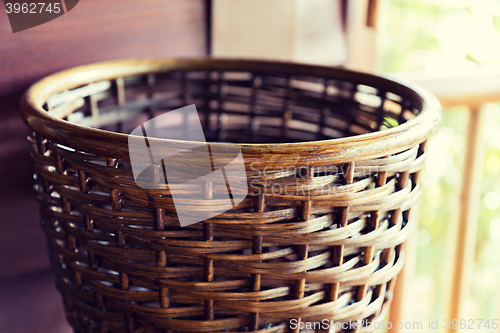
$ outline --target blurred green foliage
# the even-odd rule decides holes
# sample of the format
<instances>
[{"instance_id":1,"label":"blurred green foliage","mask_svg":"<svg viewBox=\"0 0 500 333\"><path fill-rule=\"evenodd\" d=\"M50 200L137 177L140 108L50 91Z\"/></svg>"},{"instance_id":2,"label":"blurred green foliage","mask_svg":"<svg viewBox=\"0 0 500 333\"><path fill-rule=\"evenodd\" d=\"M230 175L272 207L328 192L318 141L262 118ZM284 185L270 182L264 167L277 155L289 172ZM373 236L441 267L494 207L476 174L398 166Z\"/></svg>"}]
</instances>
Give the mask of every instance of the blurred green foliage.
<instances>
[{"instance_id":1,"label":"blurred green foliage","mask_svg":"<svg viewBox=\"0 0 500 333\"><path fill-rule=\"evenodd\" d=\"M386 7L383 11L380 30L379 49L379 67L384 70L391 71L418 69L424 69L434 71L446 68L465 66L469 67L477 63L490 63L500 61L500 0L387 0Z\"/></svg>"}]
</instances>

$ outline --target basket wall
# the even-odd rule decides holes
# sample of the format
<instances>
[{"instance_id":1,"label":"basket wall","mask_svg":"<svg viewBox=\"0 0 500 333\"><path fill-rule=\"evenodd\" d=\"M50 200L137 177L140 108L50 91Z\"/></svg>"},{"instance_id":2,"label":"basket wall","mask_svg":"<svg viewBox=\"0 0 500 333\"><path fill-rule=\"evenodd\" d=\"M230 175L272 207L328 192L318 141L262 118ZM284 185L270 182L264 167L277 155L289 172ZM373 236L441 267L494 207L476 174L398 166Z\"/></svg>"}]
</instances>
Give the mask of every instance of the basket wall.
<instances>
[{"instance_id":1,"label":"basket wall","mask_svg":"<svg viewBox=\"0 0 500 333\"><path fill-rule=\"evenodd\" d=\"M438 124L439 110L427 110L420 115L426 104L422 97L408 88L369 76L320 67L237 61L186 61L170 63L125 63L101 65L95 68L80 68L39 82L23 99L23 115L30 129L28 138L36 168L35 189L41 209L41 225L46 234L51 260L64 301L68 320L77 332L289 332L291 319L296 323L381 319L391 300L396 278L404 263L403 245L415 223L412 210L420 194L418 176L426 158L425 141ZM163 112L196 103L208 141L240 142L247 170L249 195L237 208L205 221L182 228L177 221L172 199L167 190L149 190L138 188L134 181L124 135L88 130L86 126L127 133L141 123ZM46 101L61 91L87 87L80 99L72 99L55 107ZM207 191L207 200L216 199L219 188L209 187L196 191ZM93 72L96 77L75 79L75 72ZM356 332L372 332L369 326ZM346 332L350 330L332 328L333 332ZM56 119L70 120L74 125ZM100 86L94 82L110 82Z\"/></svg>"}]
</instances>

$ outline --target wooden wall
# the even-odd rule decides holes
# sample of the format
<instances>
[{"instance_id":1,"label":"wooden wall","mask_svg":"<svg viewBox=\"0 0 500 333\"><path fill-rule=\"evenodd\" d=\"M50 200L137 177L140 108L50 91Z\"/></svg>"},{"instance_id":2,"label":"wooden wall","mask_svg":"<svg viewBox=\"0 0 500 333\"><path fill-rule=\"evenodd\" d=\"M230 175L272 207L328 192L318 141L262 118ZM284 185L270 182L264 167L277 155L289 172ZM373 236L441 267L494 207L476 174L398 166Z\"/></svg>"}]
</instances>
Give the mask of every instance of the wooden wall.
<instances>
[{"instance_id":1,"label":"wooden wall","mask_svg":"<svg viewBox=\"0 0 500 333\"><path fill-rule=\"evenodd\" d=\"M12 33L3 3L0 3L0 95L10 94L25 89L28 85L41 77L59 70L77 65L112 59L156 57L201 56L205 54L205 36L204 1L200 0L185 1L181 0L87 0L79 2L75 8L61 17L37 27L16 33Z\"/></svg>"},{"instance_id":2,"label":"wooden wall","mask_svg":"<svg viewBox=\"0 0 500 333\"><path fill-rule=\"evenodd\" d=\"M68 13L43 25L14 34L11 30L3 2L0 2L0 300L0 332L28 332L49 333L71 332L65 321L60 298L55 289L48 262L44 236L38 224L38 208L31 187L32 163L29 158L25 127L19 115L18 104L21 93L33 82L53 72L78 65L107 60L125 58L168 57L200 57L206 55L206 17L205 0L84 0Z\"/></svg>"},{"instance_id":3,"label":"wooden wall","mask_svg":"<svg viewBox=\"0 0 500 333\"><path fill-rule=\"evenodd\" d=\"M213 34L213 55L221 57L255 58L318 64L332 66L344 64L347 60L347 45L342 23L342 0L336 0L228 0L213 0L213 22L212 26Z\"/></svg>"}]
</instances>

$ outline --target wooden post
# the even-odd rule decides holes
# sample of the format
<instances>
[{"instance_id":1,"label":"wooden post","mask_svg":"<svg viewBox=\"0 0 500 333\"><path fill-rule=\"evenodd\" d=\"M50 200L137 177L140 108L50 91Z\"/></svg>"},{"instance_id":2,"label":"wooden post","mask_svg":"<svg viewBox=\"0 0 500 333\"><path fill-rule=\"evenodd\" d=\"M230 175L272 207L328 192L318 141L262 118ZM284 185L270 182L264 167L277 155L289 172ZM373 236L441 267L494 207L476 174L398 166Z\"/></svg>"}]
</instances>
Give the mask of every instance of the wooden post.
<instances>
[{"instance_id":1,"label":"wooden post","mask_svg":"<svg viewBox=\"0 0 500 333\"><path fill-rule=\"evenodd\" d=\"M356 1L348 1L347 16L347 58L346 67L357 70L369 72L374 72L377 67L377 31L375 22L380 10L380 6L377 1L369 0L358 0Z\"/></svg>"},{"instance_id":2,"label":"wooden post","mask_svg":"<svg viewBox=\"0 0 500 333\"><path fill-rule=\"evenodd\" d=\"M472 282L472 276L474 265L474 259L480 202L480 185L482 177L482 171L484 160L484 118L482 106L470 107L468 130L466 141L466 148L462 187L461 191L457 238L453 273L453 277L451 283L451 290L449 319L463 319L467 318L463 305L469 296ZM455 329L451 328L447 332L462 332L459 328Z\"/></svg>"}]
</instances>

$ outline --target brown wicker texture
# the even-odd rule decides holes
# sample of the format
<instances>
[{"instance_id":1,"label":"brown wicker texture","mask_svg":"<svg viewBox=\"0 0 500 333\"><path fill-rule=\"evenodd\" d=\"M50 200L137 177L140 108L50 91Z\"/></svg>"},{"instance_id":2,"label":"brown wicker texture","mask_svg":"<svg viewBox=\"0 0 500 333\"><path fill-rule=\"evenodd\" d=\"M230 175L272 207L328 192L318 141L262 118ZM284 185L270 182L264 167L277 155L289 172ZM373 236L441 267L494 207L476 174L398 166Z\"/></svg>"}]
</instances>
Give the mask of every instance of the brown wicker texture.
<instances>
[{"instance_id":1,"label":"brown wicker texture","mask_svg":"<svg viewBox=\"0 0 500 333\"><path fill-rule=\"evenodd\" d=\"M401 247L415 222L410 210L421 193L417 178L426 158L425 142L440 121L440 104L425 92L391 80L340 69L283 63L227 60L132 60L97 64L64 71L41 80L30 88L22 99L22 114L29 128L28 138L35 166L35 189L41 208L41 223L47 237L50 255L69 322L77 332L288 332L291 318L303 323L330 320L341 323L359 319L380 320L390 302L396 278L405 260ZM196 104L208 141L235 142L241 147L248 176L249 195L234 209L202 222L180 228L169 190L139 188L133 178L127 144L129 131L152 117L189 104ZM209 186L186 191L206 191L206 200L216 200L220 189ZM190 209L203 209L203 202L193 202ZM188 142L178 141L179 150ZM369 327L356 332L372 332ZM332 328L332 332L350 331Z\"/></svg>"}]
</instances>

